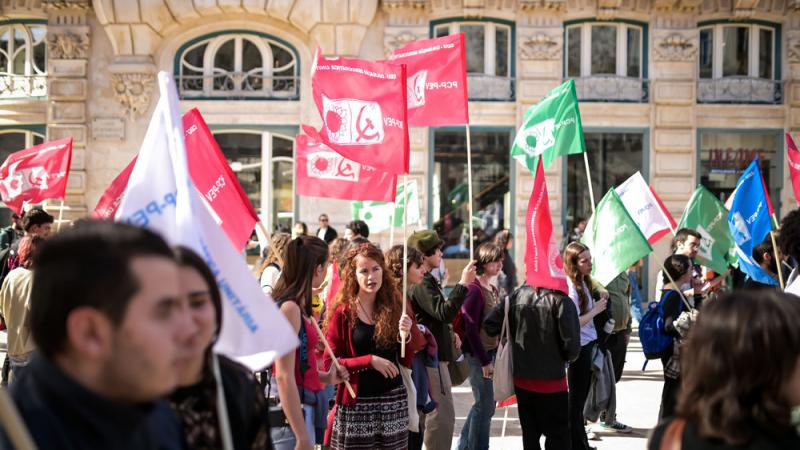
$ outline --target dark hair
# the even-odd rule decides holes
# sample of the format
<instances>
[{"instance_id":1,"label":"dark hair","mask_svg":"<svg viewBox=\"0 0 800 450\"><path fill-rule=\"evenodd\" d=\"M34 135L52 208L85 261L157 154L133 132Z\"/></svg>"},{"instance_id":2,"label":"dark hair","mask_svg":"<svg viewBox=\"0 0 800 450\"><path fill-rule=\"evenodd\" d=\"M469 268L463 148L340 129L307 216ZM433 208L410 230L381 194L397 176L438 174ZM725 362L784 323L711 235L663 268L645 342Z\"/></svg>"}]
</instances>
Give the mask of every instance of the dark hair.
<instances>
[{"instance_id":1,"label":"dark hair","mask_svg":"<svg viewBox=\"0 0 800 450\"><path fill-rule=\"evenodd\" d=\"M665 285L673 281L677 282L678 279L685 275L692 265L689 257L679 254L668 255L663 264L666 271L662 276L664 285ZM671 281L669 277L673 279Z\"/></svg>"},{"instance_id":2,"label":"dark hair","mask_svg":"<svg viewBox=\"0 0 800 450\"><path fill-rule=\"evenodd\" d=\"M510 231L505 229L498 232L494 237L494 244L498 246L505 251L508 247L508 243L514 238Z\"/></svg>"},{"instance_id":3,"label":"dark hair","mask_svg":"<svg viewBox=\"0 0 800 450\"><path fill-rule=\"evenodd\" d=\"M480 245L476 251L475 260L476 258L476 271L477 275L483 275L486 265L490 263L502 260L504 257L504 249L493 243L486 242Z\"/></svg>"},{"instance_id":4,"label":"dark hair","mask_svg":"<svg viewBox=\"0 0 800 450\"><path fill-rule=\"evenodd\" d=\"M330 255L335 261L338 269L340 273L344 267L345 261L345 255L350 245L350 241L343 237L338 237L329 243L329 249Z\"/></svg>"},{"instance_id":5,"label":"dark hair","mask_svg":"<svg viewBox=\"0 0 800 450\"><path fill-rule=\"evenodd\" d=\"M277 264L279 268L282 267L283 263L285 249L292 237L289 234L281 232L275 232L271 237L267 248L266 249L264 259L257 272L259 277L270 264Z\"/></svg>"},{"instance_id":6,"label":"dark hair","mask_svg":"<svg viewBox=\"0 0 800 450\"><path fill-rule=\"evenodd\" d=\"M399 282L402 283L403 267L403 245L399 244L390 248L385 255L385 259L386 267ZM406 269L410 268L413 263L421 267L423 254L415 247L407 246L407 265Z\"/></svg>"},{"instance_id":7,"label":"dark hair","mask_svg":"<svg viewBox=\"0 0 800 450\"><path fill-rule=\"evenodd\" d=\"M564 252L563 259L564 269L566 274L573 283L577 292L579 299L579 314L584 314L588 311L589 299L586 295L583 283L587 288L592 289L592 281L589 275L582 275L578 267L578 261L580 254L590 249L578 241L569 243Z\"/></svg>"},{"instance_id":8,"label":"dark hair","mask_svg":"<svg viewBox=\"0 0 800 450\"><path fill-rule=\"evenodd\" d=\"M33 265L33 257L36 253L41 245L45 240L44 238L38 235L25 235L20 240L18 247L18 259L19 265L25 268L31 268Z\"/></svg>"},{"instance_id":9,"label":"dark hair","mask_svg":"<svg viewBox=\"0 0 800 450\"><path fill-rule=\"evenodd\" d=\"M369 228L367 224L362 220L356 220L348 223L346 228L350 230L355 234L359 235L365 238L369 238Z\"/></svg>"},{"instance_id":10,"label":"dark hair","mask_svg":"<svg viewBox=\"0 0 800 450\"><path fill-rule=\"evenodd\" d=\"M795 209L787 214L781 221L781 227L778 238L779 248L783 254L793 257L796 261L800 261L800 209Z\"/></svg>"},{"instance_id":11,"label":"dark hair","mask_svg":"<svg viewBox=\"0 0 800 450\"><path fill-rule=\"evenodd\" d=\"M698 239L702 239L700 233L695 230L688 228L681 228L676 232L671 244L671 251L674 252L676 251L678 246L684 243L690 236Z\"/></svg>"},{"instance_id":12,"label":"dark hair","mask_svg":"<svg viewBox=\"0 0 800 450\"><path fill-rule=\"evenodd\" d=\"M353 247L356 246L364 244L369 244L370 242L366 237L360 236L358 236L351 241L350 240L350 245L348 246L348 250Z\"/></svg>"},{"instance_id":13,"label":"dark hair","mask_svg":"<svg viewBox=\"0 0 800 450\"><path fill-rule=\"evenodd\" d=\"M32 226L39 225L50 224L54 223L54 217L42 209L40 208L33 208L24 214L22 221L23 231L28 232Z\"/></svg>"},{"instance_id":14,"label":"dark hair","mask_svg":"<svg viewBox=\"0 0 800 450\"><path fill-rule=\"evenodd\" d=\"M677 415L693 425L701 438L720 440L728 446L748 444L757 429L775 437L793 433L790 417L792 406L785 396L787 384L797 367L800 353L800 302L796 297L773 290L746 291L740 290L721 297L705 306L689 334L685 347L681 351L681 367L682 387L678 398Z\"/></svg>"},{"instance_id":15,"label":"dark hair","mask_svg":"<svg viewBox=\"0 0 800 450\"><path fill-rule=\"evenodd\" d=\"M64 350L67 340L66 325L68 317L74 309L86 306L101 311L117 326L123 321L129 301L140 289L140 282L130 268L132 259L139 257L161 256L172 261L174 257L171 249L161 237L151 231L130 225L105 221L91 221L87 220L46 240L34 257L34 269L31 297L30 324L34 340L44 356L51 357Z\"/></svg>"},{"instance_id":16,"label":"dark hair","mask_svg":"<svg viewBox=\"0 0 800 450\"><path fill-rule=\"evenodd\" d=\"M755 246L752 251L752 256L756 263L760 265L764 262L763 254L772 254L774 250L772 242L770 237L767 237L763 242Z\"/></svg>"},{"instance_id":17,"label":"dark hair","mask_svg":"<svg viewBox=\"0 0 800 450\"><path fill-rule=\"evenodd\" d=\"M186 267L191 268L197 271L206 283L216 315L216 330L214 339L212 342L216 341L216 336L218 336L221 329L223 319L221 294L214 275L202 257L187 247L179 246L174 249L175 259L179 267Z\"/></svg>"},{"instance_id":18,"label":"dark hair","mask_svg":"<svg viewBox=\"0 0 800 450\"><path fill-rule=\"evenodd\" d=\"M441 241L439 244L424 251L422 251L423 256L425 257L429 257L433 256L436 252L437 250L441 250L444 246L444 241Z\"/></svg>"},{"instance_id":19,"label":"dark hair","mask_svg":"<svg viewBox=\"0 0 800 450\"><path fill-rule=\"evenodd\" d=\"M302 221L299 221L295 222L294 226L300 225L302 229L302 235L307 235L308 233L308 229L307 225L303 222Z\"/></svg>"},{"instance_id":20,"label":"dark hair","mask_svg":"<svg viewBox=\"0 0 800 450\"><path fill-rule=\"evenodd\" d=\"M323 265L328 261L329 251L327 244L321 239L315 236L298 236L287 245L284 255L284 264L279 278L274 287L272 295L276 302L284 300L294 301L308 318L312 316L312 283L316 266Z\"/></svg>"}]
</instances>

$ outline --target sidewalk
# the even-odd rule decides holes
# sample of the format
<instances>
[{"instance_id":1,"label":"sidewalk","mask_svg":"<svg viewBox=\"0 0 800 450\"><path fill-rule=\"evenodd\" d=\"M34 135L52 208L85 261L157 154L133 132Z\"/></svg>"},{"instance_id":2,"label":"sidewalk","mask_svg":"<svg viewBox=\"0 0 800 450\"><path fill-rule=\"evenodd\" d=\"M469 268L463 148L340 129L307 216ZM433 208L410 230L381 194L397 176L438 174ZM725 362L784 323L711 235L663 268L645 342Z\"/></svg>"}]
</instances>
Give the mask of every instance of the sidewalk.
<instances>
[{"instance_id":1,"label":"sidewalk","mask_svg":"<svg viewBox=\"0 0 800 450\"><path fill-rule=\"evenodd\" d=\"M618 420L633 428L633 432L627 435L604 431L598 426L591 427L601 440L590 441L590 446L595 446L599 450L645 450L650 429L656 425L663 382L663 373L660 361L652 360L648 363L646 371L642 372L641 368L645 360L635 329L628 351L623 378L617 385L617 398ZM505 408L498 409L492 421L492 435L489 448L501 450L522 450L521 431L518 419L516 405L507 409L508 414L505 423L505 434L503 435ZM470 387L466 383L453 389L456 411L456 419L454 449L467 413L473 402Z\"/></svg>"}]
</instances>

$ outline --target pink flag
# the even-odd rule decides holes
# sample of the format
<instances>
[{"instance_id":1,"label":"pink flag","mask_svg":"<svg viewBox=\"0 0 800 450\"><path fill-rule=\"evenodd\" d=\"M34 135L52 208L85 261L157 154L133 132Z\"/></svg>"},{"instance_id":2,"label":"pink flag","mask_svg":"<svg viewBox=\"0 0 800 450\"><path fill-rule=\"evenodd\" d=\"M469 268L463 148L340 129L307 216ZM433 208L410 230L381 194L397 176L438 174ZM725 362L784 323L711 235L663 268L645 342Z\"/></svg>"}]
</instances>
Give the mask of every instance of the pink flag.
<instances>
[{"instance_id":1,"label":"pink flag","mask_svg":"<svg viewBox=\"0 0 800 450\"><path fill-rule=\"evenodd\" d=\"M101 197L92 213L92 217L96 219L109 219L113 220L127 186L129 178L137 160L136 156L111 183Z\"/></svg>"},{"instance_id":2,"label":"pink flag","mask_svg":"<svg viewBox=\"0 0 800 450\"><path fill-rule=\"evenodd\" d=\"M530 198L526 215L526 229L527 238L525 260L527 272L526 276L527 284L536 287L546 288L568 292L568 288L562 260L555 240L550 212L548 194L541 157L537 165L532 194Z\"/></svg>"},{"instance_id":3,"label":"pink flag","mask_svg":"<svg viewBox=\"0 0 800 450\"><path fill-rule=\"evenodd\" d=\"M346 158L393 174L407 173L409 166L409 146L406 101L406 68L402 65L344 58L326 58L317 50L316 65L312 70L312 88L314 100L324 123L320 133L323 142Z\"/></svg>"},{"instance_id":4,"label":"pink flag","mask_svg":"<svg viewBox=\"0 0 800 450\"><path fill-rule=\"evenodd\" d=\"M331 149L319 140L319 135L312 127L303 126L304 130L311 135L297 135L296 140L296 190L299 195L363 201L368 200L390 202L395 202L397 175L377 170L369 166L349 160Z\"/></svg>"},{"instance_id":5,"label":"pink flag","mask_svg":"<svg viewBox=\"0 0 800 450\"><path fill-rule=\"evenodd\" d=\"M459 33L451 36L416 41L396 50L390 58L391 62L407 65L407 89L408 121L410 126L437 126L466 124L469 122L464 33Z\"/></svg>"},{"instance_id":6,"label":"pink flag","mask_svg":"<svg viewBox=\"0 0 800 450\"><path fill-rule=\"evenodd\" d=\"M183 115L184 134L189 170L193 183L213 210L221 222L221 226L238 252L243 250L255 226L259 219L253 206L237 179L221 150L198 110L194 108Z\"/></svg>"},{"instance_id":7,"label":"pink flag","mask_svg":"<svg viewBox=\"0 0 800 450\"><path fill-rule=\"evenodd\" d=\"M38 203L47 199L64 198L71 161L73 139L71 137L45 143L10 154L0 168L0 195L7 206L18 214L22 215L24 206L31 203Z\"/></svg>"},{"instance_id":8,"label":"pink flag","mask_svg":"<svg viewBox=\"0 0 800 450\"><path fill-rule=\"evenodd\" d=\"M800 152L796 146L790 134L788 132L785 134L788 150L788 160L793 190L796 200L800 205Z\"/></svg>"}]
</instances>

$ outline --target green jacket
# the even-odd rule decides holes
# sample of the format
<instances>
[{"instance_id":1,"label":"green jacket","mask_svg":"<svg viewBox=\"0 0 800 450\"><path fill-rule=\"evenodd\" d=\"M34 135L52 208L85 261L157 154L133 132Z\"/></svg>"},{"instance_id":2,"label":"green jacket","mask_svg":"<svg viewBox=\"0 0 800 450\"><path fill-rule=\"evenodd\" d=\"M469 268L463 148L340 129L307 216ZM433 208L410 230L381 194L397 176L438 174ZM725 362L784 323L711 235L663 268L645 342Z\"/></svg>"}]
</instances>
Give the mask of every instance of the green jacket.
<instances>
[{"instance_id":1,"label":"green jacket","mask_svg":"<svg viewBox=\"0 0 800 450\"><path fill-rule=\"evenodd\" d=\"M630 299L631 287L627 272L623 272L612 280L606 287L609 294L609 300L611 304L611 310L612 316L615 322L614 332L626 330L630 332L632 328L630 306Z\"/></svg>"},{"instance_id":2,"label":"green jacket","mask_svg":"<svg viewBox=\"0 0 800 450\"><path fill-rule=\"evenodd\" d=\"M446 297L439 283L430 273L426 273L422 282L411 289L412 304L417 321L428 328L436 340L438 348L438 358L440 362L450 362L454 360L453 349L453 338L451 325L462 305L468 291L467 287L459 284L451 291L450 295Z\"/></svg>"}]
</instances>

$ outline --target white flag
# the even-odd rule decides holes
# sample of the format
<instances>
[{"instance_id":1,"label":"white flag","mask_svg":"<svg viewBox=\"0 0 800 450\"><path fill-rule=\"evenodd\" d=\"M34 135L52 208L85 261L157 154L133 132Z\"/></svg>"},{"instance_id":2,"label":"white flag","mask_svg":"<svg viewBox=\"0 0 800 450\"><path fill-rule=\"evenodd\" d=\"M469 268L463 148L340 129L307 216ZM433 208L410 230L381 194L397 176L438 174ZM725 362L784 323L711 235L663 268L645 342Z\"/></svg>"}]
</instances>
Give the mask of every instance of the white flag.
<instances>
[{"instance_id":1,"label":"white flag","mask_svg":"<svg viewBox=\"0 0 800 450\"><path fill-rule=\"evenodd\" d=\"M650 244L652 244L666 234L674 231L676 226L675 221L652 189L646 182L639 171L637 172L615 189L626 209Z\"/></svg>"},{"instance_id":2,"label":"white flag","mask_svg":"<svg viewBox=\"0 0 800 450\"><path fill-rule=\"evenodd\" d=\"M223 312L222 329L214 350L235 359L256 371L272 363L274 359L296 348L298 340L290 325L277 308L271 298L265 296L243 260L209 212L189 177L182 123L174 81L166 72L160 72L158 77L161 96L154 112L117 215L115 220L148 228L161 234L170 245L181 245L191 248L204 258L217 280L223 299Z\"/></svg>"}]
</instances>

